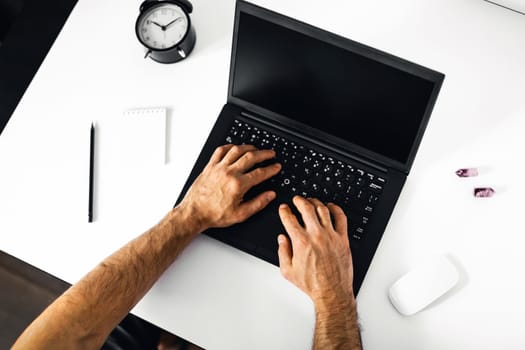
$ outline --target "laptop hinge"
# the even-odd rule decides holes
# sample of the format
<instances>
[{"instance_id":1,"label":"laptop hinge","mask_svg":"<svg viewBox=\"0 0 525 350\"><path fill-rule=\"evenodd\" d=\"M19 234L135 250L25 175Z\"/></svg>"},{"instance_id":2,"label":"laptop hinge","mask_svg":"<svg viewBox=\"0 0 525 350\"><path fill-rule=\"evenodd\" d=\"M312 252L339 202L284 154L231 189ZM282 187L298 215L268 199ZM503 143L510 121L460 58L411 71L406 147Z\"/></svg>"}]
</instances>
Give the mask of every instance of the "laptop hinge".
<instances>
[{"instance_id":1,"label":"laptop hinge","mask_svg":"<svg viewBox=\"0 0 525 350\"><path fill-rule=\"evenodd\" d=\"M329 144L315 139L303 134L296 132L291 129L284 127L278 124L269 123L263 118L253 114L241 110L241 115L247 117L254 119L259 122L293 135L294 136L307 141L328 149L333 152L337 153L361 163L374 168L382 172L387 172L387 168L373 163L365 158L354 154L342 151Z\"/></svg>"}]
</instances>

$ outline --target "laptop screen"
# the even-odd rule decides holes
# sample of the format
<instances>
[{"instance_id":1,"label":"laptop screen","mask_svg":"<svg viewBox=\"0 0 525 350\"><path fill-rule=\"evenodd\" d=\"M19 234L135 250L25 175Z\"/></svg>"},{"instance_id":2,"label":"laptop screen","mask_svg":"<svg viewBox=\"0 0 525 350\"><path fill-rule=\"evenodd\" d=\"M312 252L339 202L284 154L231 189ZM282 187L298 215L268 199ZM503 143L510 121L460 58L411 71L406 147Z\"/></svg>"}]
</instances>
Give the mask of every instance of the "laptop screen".
<instances>
[{"instance_id":1,"label":"laptop screen","mask_svg":"<svg viewBox=\"0 0 525 350\"><path fill-rule=\"evenodd\" d=\"M307 34L295 30L283 20L273 22L242 11L236 15L238 22L233 72L230 93L234 97L329 134L363 148L404 164L409 160L413 146L425 117L435 84L432 80L423 78L352 50L351 45L337 45L315 37L315 30Z\"/></svg>"}]
</instances>

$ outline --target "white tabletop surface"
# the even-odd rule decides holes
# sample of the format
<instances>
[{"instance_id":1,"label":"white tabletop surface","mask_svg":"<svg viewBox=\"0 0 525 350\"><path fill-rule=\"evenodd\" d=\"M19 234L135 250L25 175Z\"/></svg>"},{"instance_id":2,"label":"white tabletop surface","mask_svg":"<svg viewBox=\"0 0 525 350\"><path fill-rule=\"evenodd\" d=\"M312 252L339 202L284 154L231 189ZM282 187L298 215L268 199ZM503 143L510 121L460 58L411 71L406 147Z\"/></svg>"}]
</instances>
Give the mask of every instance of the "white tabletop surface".
<instances>
[{"instance_id":1,"label":"white tabletop surface","mask_svg":"<svg viewBox=\"0 0 525 350\"><path fill-rule=\"evenodd\" d=\"M467 0L336 1L261 0L256 3L447 74L413 168L358 296L358 309L365 349L522 349L525 345L525 304L523 202L525 191L521 179L525 172L522 151L525 147L525 17L483 1ZM0 249L73 284L102 259L159 220L172 207L226 98L232 32L234 1L194 0L193 20L198 36L195 50L187 60L173 65L161 65L143 57L143 52L135 36L134 25L140 1L118 0L79 1L0 138ZM204 236L196 239L132 312L208 349L308 349L312 341L314 318L311 301L282 278L277 268ZM110 151L119 142L109 127L129 108L167 106L167 163L149 167L120 164ZM387 298L388 287L405 272L436 254L448 254L461 271L460 283L448 294L419 314L406 318L397 313ZM96 194L96 222L87 224L89 127L92 119L98 122ZM453 174L458 167L479 166L480 176L461 180ZM472 196L474 186L492 186L497 192L492 199L477 199Z\"/></svg>"}]
</instances>

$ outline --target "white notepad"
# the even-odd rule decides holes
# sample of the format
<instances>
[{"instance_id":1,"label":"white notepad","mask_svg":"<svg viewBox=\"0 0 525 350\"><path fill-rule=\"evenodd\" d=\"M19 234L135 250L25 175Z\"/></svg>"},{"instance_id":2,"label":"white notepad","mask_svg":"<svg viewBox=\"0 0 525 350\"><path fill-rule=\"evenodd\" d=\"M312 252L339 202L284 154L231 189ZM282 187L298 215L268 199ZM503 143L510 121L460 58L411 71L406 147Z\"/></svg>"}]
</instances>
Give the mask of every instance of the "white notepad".
<instances>
[{"instance_id":1,"label":"white notepad","mask_svg":"<svg viewBox=\"0 0 525 350\"><path fill-rule=\"evenodd\" d=\"M119 149L119 162L130 165L141 166L161 165L166 163L166 108L140 108L134 109L126 110L118 124L118 130L115 137L118 137Z\"/></svg>"}]
</instances>

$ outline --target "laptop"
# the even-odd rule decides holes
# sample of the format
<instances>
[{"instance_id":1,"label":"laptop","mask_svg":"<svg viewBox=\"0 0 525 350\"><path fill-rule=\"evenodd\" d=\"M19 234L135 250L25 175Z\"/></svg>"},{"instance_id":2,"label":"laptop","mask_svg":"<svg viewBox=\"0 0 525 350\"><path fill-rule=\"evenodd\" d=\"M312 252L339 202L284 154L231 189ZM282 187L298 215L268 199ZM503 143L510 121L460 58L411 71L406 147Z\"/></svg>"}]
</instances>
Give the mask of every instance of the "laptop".
<instances>
[{"instance_id":1,"label":"laptop","mask_svg":"<svg viewBox=\"0 0 525 350\"><path fill-rule=\"evenodd\" d=\"M274 149L282 168L281 173L248 191L245 200L269 189L277 191L277 198L265 209L244 222L224 229L209 229L205 234L275 265L279 265L277 235L285 232L278 215L279 203L290 203L294 195L319 198L322 202L333 202L341 206L348 217L349 237L354 266L354 292L358 292L410 170L444 78L443 74L389 54L244 1L237 1L236 5L228 93L228 97L176 203L181 201L189 187L201 172L218 146L228 143L239 144L252 144L261 149Z\"/></svg>"}]
</instances>

